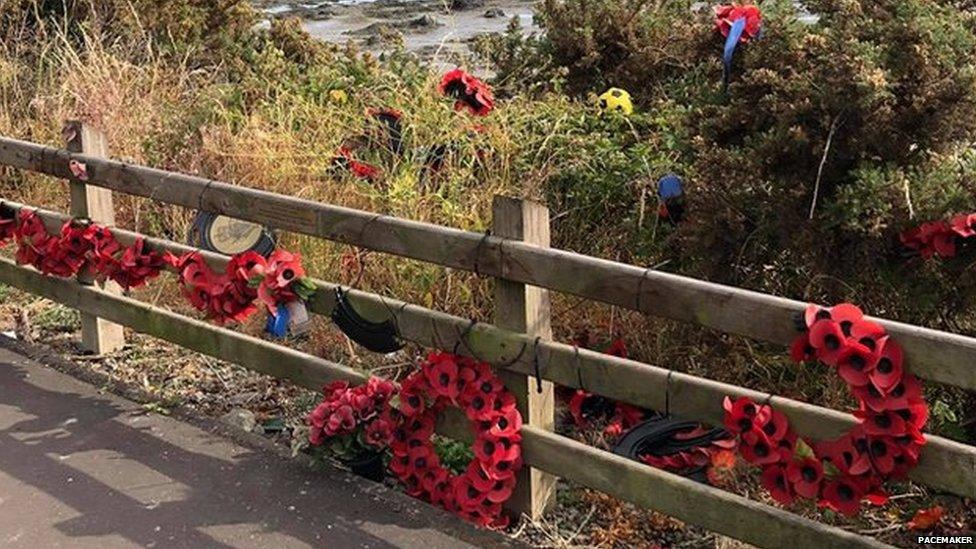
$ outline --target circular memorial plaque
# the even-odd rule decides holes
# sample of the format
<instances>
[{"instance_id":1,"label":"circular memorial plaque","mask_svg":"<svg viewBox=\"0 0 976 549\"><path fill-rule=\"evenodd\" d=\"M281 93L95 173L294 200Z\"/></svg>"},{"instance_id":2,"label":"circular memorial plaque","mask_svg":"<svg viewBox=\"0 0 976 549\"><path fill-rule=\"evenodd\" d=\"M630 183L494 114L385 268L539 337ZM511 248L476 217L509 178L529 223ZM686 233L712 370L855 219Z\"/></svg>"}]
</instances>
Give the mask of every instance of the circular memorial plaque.
<instances>
[{"instance_id":1,"label":"circular memorial plaque","mask_svg":"<svg viewBox=\"0 0 976 549\"><path fill-rule=\"evenodd\" d=\"M274 249L275 245L273 234L261 225L221 215L217 215L207 212L199 212L194 222L194 236L195 244L205 249L227 255L233 255L249 250L253 250L267 257Z\"/></svg>"}]
</instances>

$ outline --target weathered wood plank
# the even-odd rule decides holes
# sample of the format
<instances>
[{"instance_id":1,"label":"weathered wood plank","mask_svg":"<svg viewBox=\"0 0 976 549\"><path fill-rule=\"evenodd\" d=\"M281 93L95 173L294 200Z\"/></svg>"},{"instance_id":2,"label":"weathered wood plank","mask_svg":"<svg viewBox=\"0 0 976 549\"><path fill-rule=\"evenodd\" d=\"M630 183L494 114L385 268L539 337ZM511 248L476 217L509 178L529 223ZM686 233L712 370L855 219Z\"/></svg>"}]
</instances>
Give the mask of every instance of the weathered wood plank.
<instances>
[{"instance_id":1,"label":"weathered wood plank","mask_svg":"<svg viewBox=\"0 0 976 549\"><path fill-rule=\"evenodd\" d=\"M461 352L526 375L533 374L535 355L539 357L541 377L563 386L581 388L640 406L661 410L670 402L671 411L679 416L721 425L723 413L721 402L725 395L746 396L762 402L769 394L586 350L551 341L541 341L536 348L533 337L478 323L458 347ZM445 349L453 349L470 322L466 319L366 292L347 290L347 296L358 310L373 321L395 317L404 338L422 345ZM917 468L910 475L913 480L932 487L971 498L976 497L976 448L929 434L928 441ZM770 402L789 417L793 426L800 434L818 439L837 437L855 424L854 418L849 414L781 397L772 397ZM319 289L307 306L311 312L329 316L334 306L334 284L320 280L314 280ZM147 237L147 242L155 248L179 254L196 249L181 244ZM54 232L69 218L65 215L44 210L36 210L49 230ZM121 243L130 244L139 234L117 228L114 233ZM201 252L214 267L222 268L228 257L213 253ZM26 206L5 200L6 207L18 209Z\"/></svg>"},{"instance_id":2,"label":"weathered wood plank","mask_svg":"<svg viewBox=\"0 0 976 549\"><path fill-rule=\"evenodd\" d=\"M650 508L656 509L688 522L764 547L784 547L787 543L798 548L887 547L877 541L794 515L788 512L613 455L551 433L526 426L522 431L525 462L552 473ZM252 337L182 316L126 297L109 294L94 287L80 286L74 282L45 276L31 269L19 267L7 259L0 259L0 281L78 309L131 327L136 330L223 360L236 363L262 373L290 380L301 386L316 389L336 378L360 384L367 377L361 372ZM441 423L447 434L465 438L465 425L456 421Z\"/></svg>"},{"instance_id":3,"label":"weathered wood plank","mask_svg":"<svg viewBox=\"0 0 976 549\"><path fill-rule=\"evenodd\" d=\"M112 192L107 189L87 185L79 179L72 179L70 183L71 213L76 218L88 218L107 225L114 225L115 221ZM82 347L97 355L110 353L124 346L123 326L84 313L81 318L82 328ZM66 139L66 148L70 151L107 159L109 155L108 139L104 133L93 127L78 121L68 121L65 126L63 133ZM110 281L102 286L106 290L119 294L120 288L116 283ZM85 283L93 282L81 275L78 280Z\"/></svg>"},{"instance_id":4,"label":"weathered wood plank","mask_svg":"<svg viewBox=\"0 0 976 549\"><path fill-rule=\"evenodd\" d=\"M90 184L191 208L200 208L275 227L442 265L542 287L667 318L695 323L717 330L786 345L794 337L792 318L807 305L801 302L592 257L471 232L315 202L186 175L82 155L8 138L0 138L0 163L68 179L68 161L73 158L89 165ZM976 339L876 318L901 342L914 374L924 378L976 391Z\"/></svg>"},{"instance_id":5,"label":"weathered wood plank","mask_svg":"<svg viewBox=\"0 0 976 549\"><path fill-rule=\"evenodd\" d=\"M826 549L830 548L843 549L854 547L890 547L884 543L795 515L683 477L671 474L555 434L530 427L523 427L523 456L528 462L563 477L634 503L761 547Z\"/></svg>"},{"instance_id":6,"label":"weathered wood plank","mask_svg":"<svg viewBox=\"0 0 976 549\"><path fill-rule=\"evenodd\" d=\"M549 290L499 278L494 280L494 324L500 328L547 340L552 338ZM540 204L508 197L496 196L493 203L492 232L500 237L515 239L546 247L550 244L549 210ZM533 379L519 373L502 370L498 373L506 386L516 396L524 424L552 432L555 424L555 389L551 381ZM524 514L537 521L554 502L557 478L535 468L527 467L520 471L516 491L506 504L508 508Z\"/></svg>"}]
</instances>

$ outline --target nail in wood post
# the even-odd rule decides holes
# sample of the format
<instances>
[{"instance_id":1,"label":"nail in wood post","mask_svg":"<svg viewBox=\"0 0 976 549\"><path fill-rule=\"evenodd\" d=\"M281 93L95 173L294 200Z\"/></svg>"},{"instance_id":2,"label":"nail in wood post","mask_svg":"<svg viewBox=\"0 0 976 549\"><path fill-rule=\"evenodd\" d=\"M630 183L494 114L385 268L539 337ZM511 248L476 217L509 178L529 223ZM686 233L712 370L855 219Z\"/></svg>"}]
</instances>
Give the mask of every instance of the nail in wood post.
<instances>
[{"instance_id":1,"label":"nail in wood post","mask_svg":"<svg viewBox=\"0 0 976 549\"><path fill-rule=\"evenodd\" d=\"M70 182L70 193L71 197L70 212L74 218L88 218L103 225L113 226L115 221L112 194L110 190L87 185L79 179L73 178ZM124 346L123 326L88 314L82 314L82 348L97 355L109 353ZM105 135L97 129L78 121L70 121L65 124L64 133L66 147L70 152L106 158L108 157L108 143ZM113 282L108 282L101 287L108 292L120 293L120 288ZM82 283L91 283L90 278L78 277Z\"/></svg>"},{"instance_id":2,"label":"nail in wood post","mask_svg":"<svg viewBox=\"0 0 976 549\"><path fill-rule=\"evenodd\" d=\"M551 340L549 290L496 278L495 283L495 296L494 323L499 327ZM550 245L549 211L543 205L525 200L496 196L493 202L492 230L494 235L519 240L545 247ZM508 389L514 393L525 424L551 431L554 426L554 389L552 382L542 381L542 391L538 392L535 379L516 373L502 372L501 377ZM525 466L520 472L515 493L507 505L510 510L526 514L534 520L538 519L554 500L556 477L542 471Z\"/></svg>"}]
</instances>

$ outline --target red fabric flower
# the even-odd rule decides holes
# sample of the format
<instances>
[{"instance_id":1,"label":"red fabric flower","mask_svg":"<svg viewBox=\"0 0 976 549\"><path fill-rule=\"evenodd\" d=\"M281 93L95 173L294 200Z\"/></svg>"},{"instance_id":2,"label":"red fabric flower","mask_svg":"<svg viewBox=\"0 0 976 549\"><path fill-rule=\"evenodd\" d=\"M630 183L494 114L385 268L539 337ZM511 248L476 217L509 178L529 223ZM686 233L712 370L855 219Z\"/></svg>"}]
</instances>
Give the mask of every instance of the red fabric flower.
<instances>
[{"instance_id":1,"label":"red fabric flower","mask_svg":"<svg viewBox=\"0 0 976 549\"><path fill-rule=\"evenodd\" d=\"M817 358L826 364L833 366L837 365L837 361L846 348L847 344L847 340L839 322L832 320L818 320L810 329L810 343L817 351Z\"/></svg>"},{"instance_id":2,"label":"red fabric flower","mask_svg":"<svg viewBox=\"0 0 976 549\"><path fill-rule=\"evenodd\" d=\"M757 6L749 4L744 5L734 4L729 5L720 5L714 7L715 15L715 22L716 30L721 33L723 37L727 37L734 22L739 19L746 18L746 24L740 42L747 42L751 39L757 37L760 31L762 19L761 12Z\"/></svg>"},{"instance_id":3,"label":"red fabric flower","mask_svg":"<svg viewBox=\"0 0 976 549\"><path fill-rule=\"evenodd\" d=\"M853 477L839 477L835 479L825 481L823 489L822 498L819 503L820 506L829 508L847 516L852 516L857 514L860 508L860 502L864 493L860 483L856 481Z\"/></svg>"},{"instance_id":4,"label":"red fabric flower","mask_svg":"<svg viewBox=\"0 0 976 549\"><path fill-rule=\"evenodd\" d=\"M490 88L480 80L458 68L444 74L438 87L439 92L455 99L455 110L467 109L472 114L478 116L486 116L493 109L494 101Z\"/></svg>"},{"instance_id":5,"label":"red fabric flower","mask_svg":"<svg viewBox=\"0 0 976 549\"><path fill-rule=\"evenodd\" d=\"M968 238L976 236L976 213L971 213L969 214L963 214L953 217L949 223L954 233L963 238Z\"/></svg>"},{"instance_id":6,"label":"red fabric flower","mask_svg":"<svg viewBox=\"0 0 976 549\"><path fill-rule=\"evenodd\" d=\"M126 290L144 285L149 280L158 276L164 267L164 263L162 255L146 247L144 239L140 236L134 243L123 251L118 261L111 267L109 277L116 282ZM110 250L112 246L106 245L102 250Z\"/></svg>"},{"instance_id":7,"label":"red fabric flower","mask_svg":"<svg viewBox=\"0 0 976 549\"><path fill-rule=\"evenodd\" d=\"M761 477L762 485L768 490L775 501L785 505L791 505L795 500L795 495L792 484L788 480L786 474L786 470L781 464L777 464L764 467Z\"/></svg>"},{"instance_id":8,"label":"red fabric flower","mask_svg":"<svg viewBox=\"0 0 976 549\"><path fill-rule=\"evenodd\" d=\"M813 361L816 357L817 351L810 343L809 334L805 332L796 337L791 344L790 349L790 356L794 362L800 363Z\"/></svg>"},{"instance_id":9,"label":"red fabric flower","mask_svg":"<svg viewBox=\"0 0 976 549\"><path fill-rule=\"evenodd\" d=\"M874 369L877 357L871 349L858 342L849 341L842 352L838 355L837 360L838 373L848 384L854 387L864 386L870 383L869 375Z\"/></svg>"},{"instance_id":10,"label":"red fabric flower","mask_svg":"<svg viewBox=\"0 0 976 549\"><path fill-rule=\"evenodd\" d=\"M904 375L903 366L903 353L901 347L894 341L889 338L885 338L880 344L881 348L875 365L869 375L871 384L878 389L881 393L888 394L902 379Z\"/></svg>"},{"instance_id":11,"label":"red fabric flower","mask_svg":"<svg viewBox=\"0 0 976 549\"><path fill-rule=\"evenodd\" d=\"M819 494L821 482L823 481L824 473L822 465L819 460L811 458L807 458L800 460L795 460L789 463L786 470L787 477L796 493L801 496L810 499L815 499Z\"/></svg>"},{"instance_id":12,"label":"red fabric flower","mask_svg":"<svg viewBox=\"0 0 976 549\"><path fill-rule=\"evenodd\" d=\"M755 427L760 428L768 422L772 415L772 409L768 406L755 404L752 400L747 397L742 397L733 401L727 396L722 404L725 410L724 423L726 427L730 432L738 434L749 431Z\"/></svg>"},{"instance_id":13,"label":"red fabric flower","mask_svg":"<svg viewBox=\"0 0 976 549\"><path fill-rule=\"evenodd\" d=\"M955 239L956 233L950 225L943 221L924 223L919 227L903 232L900 237L903 244L907 247L918 251L923 258L927 259L937 255L944 258L954 257L956 250Z\"/></svg>"},{"instance_id":14,"label":"red fabric flower","mask_svg":"<svg viewBox=\"0 0 976 549\"><path fill-rule=\"evenodd\" d=\"M866 434L876 436L899 436L907 433L906 421L897 413L892 411L887 410L882 412L877 412L867 409L863 409L854 412L855 416L863 420L862 424Z\"/></svg>"},{"instance_id":15,"label":"red fabric flower","mask_svg":"<svg viewBox=\"0 0 976 549\"><path fill-rule=\"evenodd\" d=\"M740 448L743 458L750 463L757 465L764 465L776 463L780 461L780 455L775 442L771 441L761 429L754 428L741 434L741 441Z\"/></svg>"}]
</instances>

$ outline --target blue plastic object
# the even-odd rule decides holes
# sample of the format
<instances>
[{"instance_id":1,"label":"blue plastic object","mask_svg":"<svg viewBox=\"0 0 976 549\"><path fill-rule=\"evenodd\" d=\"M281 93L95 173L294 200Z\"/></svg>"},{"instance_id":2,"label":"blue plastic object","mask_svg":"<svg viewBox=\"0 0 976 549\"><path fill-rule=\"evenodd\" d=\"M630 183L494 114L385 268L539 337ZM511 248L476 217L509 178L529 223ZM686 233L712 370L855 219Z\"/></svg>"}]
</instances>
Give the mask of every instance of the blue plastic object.
<instances>
[{"instance_id":1,"label":"blue plastic object","mask_svg":"<svg viewBox=\"0 0 976 549\"><path fill-rule=\"evenodd\" d=\"M274 337L279 339L287 337L290 318L290 314L287 307L283 304L279 304L277 308L277 315L269 315L266 324L265 331Z\"/></svg>"},{"instance_id":2,"label":"blue plastic object","mask_svg":"<svg viewBox=\"0 0 976 549\"><path fill-rule=\"evenodd\" d=\"M746 17L741 17L734 21L732 25L724 46L723 59L724 68L723 75L724 84L728 84L731 74L733 56L736 48L745 29L746 21Z\"/></svg>"},{"instance_id":3,"label":"blue plastic object","mask_svg":"<svg viewBox=\"0 0 976 549\"><path fill-rule=\"evenodd\" d=\"M683 186L681 178L674 174L668 174L659 179L657 186L657 191L660 198L664 201L666 201L683 196Z\"/></svg>"}]
</instances>

